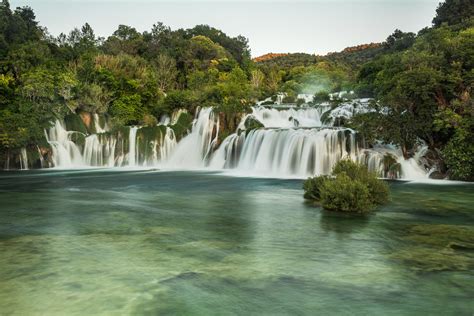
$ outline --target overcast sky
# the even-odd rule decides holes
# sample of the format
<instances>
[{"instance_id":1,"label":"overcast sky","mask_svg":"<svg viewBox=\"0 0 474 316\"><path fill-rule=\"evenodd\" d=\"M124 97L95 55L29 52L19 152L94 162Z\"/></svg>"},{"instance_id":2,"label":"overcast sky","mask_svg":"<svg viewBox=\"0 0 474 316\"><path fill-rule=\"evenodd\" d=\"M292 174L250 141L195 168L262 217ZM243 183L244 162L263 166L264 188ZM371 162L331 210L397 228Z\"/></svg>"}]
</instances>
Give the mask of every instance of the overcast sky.
<instances>
[{"instance_id":1,"label":"overcast sky","mask_svg":"<svg viewBox=\"0 0 474 316\"><path fill-rule=\"evenodd\" d=\"M151 0L130 1L120 0L10 0L11 7L28 5L33 8L41 25L46 26L51 34L68 33L72 28L82 26L86 21L93 27L97 35L107 37L121 24L131 25L140 31L149 30L155 22L160 21L174 29L192 27L197 24L208 24L222 30L230 36L243 35L248 37L253 57L270 52L301 52L323 54L334 51L339 51L347 47L365 43L382 41L397 28L402 30L415 32L431 24L439 0L326 0L280 1L262 0L258 1L242 0L223 0L217 1L179 0L175 1Z\"/></svg>"}]
</instances>

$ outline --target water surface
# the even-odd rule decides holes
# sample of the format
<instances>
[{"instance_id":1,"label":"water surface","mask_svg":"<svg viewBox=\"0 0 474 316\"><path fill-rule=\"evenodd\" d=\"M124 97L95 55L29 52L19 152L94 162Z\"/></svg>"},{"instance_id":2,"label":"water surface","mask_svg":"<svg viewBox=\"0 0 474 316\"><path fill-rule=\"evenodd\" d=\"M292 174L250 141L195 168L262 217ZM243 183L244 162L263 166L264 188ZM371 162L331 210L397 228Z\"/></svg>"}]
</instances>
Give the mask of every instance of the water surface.
<instances>
[{"instance_id":1,"label":"water surface","mask_svg":"<svg viewBox=\"0 0 474 316\"><path fill-rule=\"evenodd\" d=\"M372 216L354 218L326 212L302 200L302 180L286 180L239 178L204 172L117 171L110 170L56 171L0 172L0 314L131 314L228 315L237 314L272 315L472 315L474 291L473 257L474 186L466 184L439 185L404 183L392 183L392 202Z\"/></svg>"}]
</instances>

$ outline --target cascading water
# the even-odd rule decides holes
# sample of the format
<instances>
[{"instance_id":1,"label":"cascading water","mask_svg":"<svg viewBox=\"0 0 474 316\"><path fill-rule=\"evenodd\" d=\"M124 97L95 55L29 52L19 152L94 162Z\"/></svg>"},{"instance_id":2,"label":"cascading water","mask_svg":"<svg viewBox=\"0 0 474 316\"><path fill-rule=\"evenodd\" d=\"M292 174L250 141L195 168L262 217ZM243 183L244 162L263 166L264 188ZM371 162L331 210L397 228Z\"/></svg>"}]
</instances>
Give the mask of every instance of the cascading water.
<instances>
[{"instance_id":1,"label":"cascading water","mask_svg":"<svg viewBox=\"0 0 474 316\"><path fill-rule=\"evenodd\" d=\"M52 163L55 167L64 168L74 168L81 167L85 166L82 156L80 148L72 140L72 135L79 133L79 132L72 131L68 132L60 121L56 121L53 127L48 130L50 131L45 132L46 138L51 147L52 151Z\"/></svg>"},{"instance_id":2,"label":"cascading water","mask_svg":"<svg viewBox=\"0 0 474 316\"><path fill-rule=\"evenodd\" d=\"M217 142L219 129L219 119L215 116L212 108L203 108L198 113L197 117L194 121L191 133L184 137L178 144L167 160L164 165L170 168L184 168L189 169L205 167L214 149Z\"/></svg>"},{"instance_id":3,"label":"cascading water","mask_svg":"<svg viewBox=\"0 0 474 316\"><path fill-rule=\"evenodd\" d=\"M26 148L22 148L21 150L20 161L20 168L23 170L28 170L28 158Z\"/></svg>"},{"instance_id":4,"label":"cascading water","mask_svg":"<svg viewBox=\"0 0 474 316\"><path fill-rule=\"evenodd\" d=\"M322 125L321 120L321 108L313 108L295 109L291 108L286 110L278 110L273 108L255 107L252 110L253 117L262 123L265 127L272 128L285 128L308 127L319 127Z\"/></svg>"},{"instance_id":5,"label":"cascading water","mask_svg":"<svg viewBox=\"0 0 474 316\"><path fill-rule=\"evenodd\" d=\"M130 127L129 136L129 142L128 161L128 166L132 167L137 165L136 164L137 150L136 145L136 141L137 141L136 137L138 129L138 127L134 126Z\"/></svg>"},{"instance_id":6,"label":"cascading water","mask_svg":"<svg viewBox=\"0 0 474 316\"><path fill-rule=\"evenodd\" d=\"M107 126L103 127L97 124L94 128L101 133L87 135L74 131L67 131L62 122L56 121L54 125L46 133L46 138L52 149L51 162L54 167L65 169L91 167L152 166L156 165L158 161L166 159L176 145L176 140L172 129L168 127L162 127L162 129L131 127L125 130L114 133L110 132ZM139 147L143 147L145 152L140 152Z\"/></svg>"},{"instance_id":7,"label":"cascading water","mask_svg":"<svg viewBox=\"0 0 474 316\"><path fill-rule=\"evenodd\" d=\"M310 176L316 174L328 174L332 169L335 163L344 157L350 157L357 154L358 149L355 145L355 135L351 130L345 129L261 129L251 131L247 134L243 132L239 135L235 134L227 138L216 153L210 167L215 169L226 168L236 169L243 172L251 171L261 175L286 176Z\"/></svg>"},{"instance_id":8,"label":"cascading water","mask_svg":"<svg viewBox=\"0 0 474 316\"><path fill-rule=\"evenodd\" d=\"M46 134L52 149L52 162L55 167L68 168L91 166L128 166L132 167L151 166L173 169L200 169L207 168L215 170L232 169L239 173L279 177L304 177L329 173L337 162L345 157L363 163L383 177L401 177L410 179L426 177L426 172L418 165L419 156L405 160L400 150L392 146L382 145L367 149L357 140L357 133L351 129L331 127L332 122L324 124L321 119L323 115L339 116L342 112L346 117L356 112L366 110L367 100L361 100L355 103L352 109L347 103L333 113L328 105L316 107L277 109L258 106L253 108L251 113L243 118L236 132L228 137L217 148L219 131L219 117L215 115L212 108L203 108L199 110L193 123L190 133L178 142L173 131L168 125L176 123L179 116L165 117L157 127L130 127L115 134L110 132L106 124L101 127L98 116L94 118L96 134L85 135L77 132L67 131L59 120ZM245 123L248 118L258 121L263 128L245 131Z\"/></svg>"}]
</instances>

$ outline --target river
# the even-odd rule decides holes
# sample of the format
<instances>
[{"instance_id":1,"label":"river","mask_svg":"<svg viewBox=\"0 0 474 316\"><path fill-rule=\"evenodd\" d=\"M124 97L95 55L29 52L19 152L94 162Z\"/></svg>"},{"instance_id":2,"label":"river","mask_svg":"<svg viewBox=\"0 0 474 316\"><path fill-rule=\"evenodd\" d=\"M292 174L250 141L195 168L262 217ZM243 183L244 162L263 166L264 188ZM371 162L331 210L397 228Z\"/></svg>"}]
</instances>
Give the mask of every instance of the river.
<instances>
[{"instance_id":1,"label":"river","mask_svg":"<svg viewBox=\"0 0 474 316\"><path fill-rule=\"evenodd\" d=\"M406 182L391 182L392 201L373 215L362 217L348 217L324 211L304 201L301 180L234 177L214 172L110 169L68 171L49 170L0 172L0 314L64 314L225 315L231 314L270 315L471 315L474 310L473 252L464 245L473 245L474 185L459 183L433 184Z\"/></svg>"}]
</instances>

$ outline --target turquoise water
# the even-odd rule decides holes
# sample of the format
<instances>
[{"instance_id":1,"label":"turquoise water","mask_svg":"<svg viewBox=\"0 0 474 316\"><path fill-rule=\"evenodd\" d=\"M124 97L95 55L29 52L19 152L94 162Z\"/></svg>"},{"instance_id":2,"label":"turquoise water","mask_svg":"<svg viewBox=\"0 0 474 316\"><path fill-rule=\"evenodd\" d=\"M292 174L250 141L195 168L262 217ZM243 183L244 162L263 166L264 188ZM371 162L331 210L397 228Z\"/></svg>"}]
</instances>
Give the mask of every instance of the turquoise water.
<instances>
[{"instance_id":1,"label":"turquoise water","mask_svg":"<svg viewBox=\"0 0 474 316\"><path fill-rule=\"evenodd\" d=\"M472 315L474 308L473 246L474 242L474 186L466 184L437 185L405 183L392 183L392 202L375 214L367 217L351 217L325 212L302 200L302 180L236 178L213 173L91 170L87 171L37 171L0 173L0 314L54 314L234 315Z\"/></svg>"}]
</instances>

